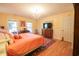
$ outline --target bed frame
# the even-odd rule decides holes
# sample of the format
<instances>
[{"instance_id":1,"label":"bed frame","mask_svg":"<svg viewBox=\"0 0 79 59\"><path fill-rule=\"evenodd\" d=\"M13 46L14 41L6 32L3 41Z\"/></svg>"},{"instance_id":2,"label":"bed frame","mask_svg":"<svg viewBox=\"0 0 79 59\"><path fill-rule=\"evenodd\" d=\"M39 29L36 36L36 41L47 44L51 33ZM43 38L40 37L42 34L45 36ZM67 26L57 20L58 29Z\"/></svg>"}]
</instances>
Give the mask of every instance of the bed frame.
<instances>
[{"instance_id":1,"label":"bed frame","mask_svg":"<svg viewBox=\"0 0 79 59\"><path fill-rule=\"evenodd\" d=\"M42 46L45 46L43 45L39 45L39 46L33 49L22 55L23 56L24 56L28 54L37 49Z\"/></svg>"}]
</instances>

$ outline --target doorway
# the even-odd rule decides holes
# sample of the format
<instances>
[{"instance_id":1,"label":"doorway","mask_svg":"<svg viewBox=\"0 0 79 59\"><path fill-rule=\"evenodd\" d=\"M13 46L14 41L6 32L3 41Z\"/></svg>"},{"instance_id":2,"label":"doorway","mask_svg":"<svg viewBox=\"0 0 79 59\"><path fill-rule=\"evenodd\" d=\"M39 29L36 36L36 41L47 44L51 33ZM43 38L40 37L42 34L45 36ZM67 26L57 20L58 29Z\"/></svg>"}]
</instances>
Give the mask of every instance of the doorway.
<instances>
[{"instance_id":1,"label":"doorway","mask_svg":"<svg viewBox=\"0 0 79 59\"><path fill-rule=\"evenodd\" d=\"M74 18L75 16L74 20L75 18L74 27L74 40L73 53L74 56L79 56L79 4L77 3L75 3L74 6L75 13Z\"/></svg>"}]
</instances>

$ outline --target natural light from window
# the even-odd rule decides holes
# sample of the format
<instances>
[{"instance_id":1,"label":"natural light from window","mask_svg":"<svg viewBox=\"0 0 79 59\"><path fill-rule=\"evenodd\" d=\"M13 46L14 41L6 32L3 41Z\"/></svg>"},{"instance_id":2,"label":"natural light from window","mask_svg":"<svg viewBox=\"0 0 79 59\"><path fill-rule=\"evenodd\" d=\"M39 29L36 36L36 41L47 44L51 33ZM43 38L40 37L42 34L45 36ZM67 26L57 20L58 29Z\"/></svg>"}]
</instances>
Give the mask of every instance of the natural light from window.
<instances>
[{"instance_id":1,"label":"natural light from window","mask_svg":"<svg viewBox=\"0 0 79 59\"><path fill-rule=\"evenodd\" d=\"M28 22L26 22L26 26L27 30L30 30L28 31L32 32L32 23Z\"/></svg>"},{"instance_id":2,"label":"natural light from window","mask_svg":"<svg viewBox=\"0 0 79 59\"><path fill-rule=\"evenodd\" d=\"M15 21L9 20L11 21L8 21L9 32L13 33L14 32L18 32L17 27L18 26L16 21Z\"/></svg>"}]
</instances>

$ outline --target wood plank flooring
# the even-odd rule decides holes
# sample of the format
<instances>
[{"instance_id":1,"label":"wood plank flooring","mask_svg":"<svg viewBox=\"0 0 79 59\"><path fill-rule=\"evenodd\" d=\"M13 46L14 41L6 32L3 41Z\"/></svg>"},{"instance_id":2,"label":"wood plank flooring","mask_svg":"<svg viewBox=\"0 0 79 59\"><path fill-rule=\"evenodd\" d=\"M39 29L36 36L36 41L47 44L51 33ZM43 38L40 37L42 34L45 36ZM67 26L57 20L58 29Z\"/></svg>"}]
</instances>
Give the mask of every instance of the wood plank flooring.
<instances>
[{"instance_id":1,"label":"wood plank flooring","mask_svg":"<svg viewBox=\"0 0 79 59\"><path fill-rule=\"evenodd\" d=\"M56 42L46 49L37 55L38 56L72 56L72 54L71 43L70 42L62 41L56 41Z\"/></svg>"}]
</instances>

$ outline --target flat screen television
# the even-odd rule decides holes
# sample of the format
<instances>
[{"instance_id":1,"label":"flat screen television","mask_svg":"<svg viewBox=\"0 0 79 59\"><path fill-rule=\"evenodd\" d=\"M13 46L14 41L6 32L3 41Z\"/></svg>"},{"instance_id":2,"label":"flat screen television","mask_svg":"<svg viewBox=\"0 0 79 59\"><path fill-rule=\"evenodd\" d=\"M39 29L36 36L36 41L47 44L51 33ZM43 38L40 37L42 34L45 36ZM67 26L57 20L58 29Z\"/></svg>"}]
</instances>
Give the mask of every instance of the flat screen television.
<instances>
[{"instance_id":1,"label":"flat screen television","mask_svg":"<svg viewBox=\"0 0 79 59\"><path fill-rule=\"evenodd\" d=\"M43 28L45 29L52 28L52 23L43 23Z\"/></svg>"}]
</instances>

